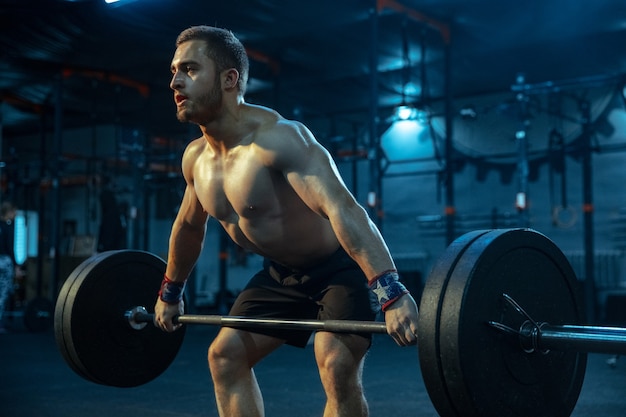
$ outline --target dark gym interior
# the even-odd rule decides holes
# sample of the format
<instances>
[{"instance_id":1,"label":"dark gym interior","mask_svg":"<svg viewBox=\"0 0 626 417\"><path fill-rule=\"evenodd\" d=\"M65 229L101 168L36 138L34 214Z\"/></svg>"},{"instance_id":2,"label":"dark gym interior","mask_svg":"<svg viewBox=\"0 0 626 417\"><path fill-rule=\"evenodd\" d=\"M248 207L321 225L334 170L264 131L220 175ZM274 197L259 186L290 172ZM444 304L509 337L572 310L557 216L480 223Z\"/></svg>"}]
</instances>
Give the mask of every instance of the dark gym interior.
<instances>
[{"instance_id":1,"label":"dark gym interior","mask_svg":"<svg viewBox=\"0 0 626 417\"><path fill-rule=\"evenodd\" d=\"M178 122L170 82L176 35L189 26L207 24L229 29L243 42L251 64L246 102L273 108L286 118L303 122L332 157L345 183L383 234L405 285L419 301L426 282L446 248L458 238L476 230L530 228L546 236L560 249L572 271L581 322L573 324L626 328L626 8L622 0L533 0L522 2L495 0L320 0L316 1L236 0L225 2L192 0L0 0L0 202L12 201L18 209L14 224L15 256L25 276L16 277L1 317L0 352L4 369L0 384L0 416L218 416L205 353L217 330L211 326L189 326L183 345L171 366L155 380L136 388L106 388L74 373L55 343L54 307L63 284L86 259L106 251L122 249L146 251L166 260L170 228L184 192L180 162L187 143L201 135L196 126ZM417 350L397 347L386 335L376 335L364 369L364 383L371 416L438 416L423 380ZM187 287L187 310L194 314L223 314L264 260L229 241L217 221L210 219L204 248ZM324 398L310 345L303 350L284 346L256 368L269 416L321 416ZM626 411L626 361L616 354L624 351L626 336L621 334L621 348L589 352L584 381L571 416L617 417ZM539 271L527 281L527 293L546 291ZM387 369L388 357L401 358L406 367ZM563 307L555 293L554 315Z\"/></svg>"}]
</instances>

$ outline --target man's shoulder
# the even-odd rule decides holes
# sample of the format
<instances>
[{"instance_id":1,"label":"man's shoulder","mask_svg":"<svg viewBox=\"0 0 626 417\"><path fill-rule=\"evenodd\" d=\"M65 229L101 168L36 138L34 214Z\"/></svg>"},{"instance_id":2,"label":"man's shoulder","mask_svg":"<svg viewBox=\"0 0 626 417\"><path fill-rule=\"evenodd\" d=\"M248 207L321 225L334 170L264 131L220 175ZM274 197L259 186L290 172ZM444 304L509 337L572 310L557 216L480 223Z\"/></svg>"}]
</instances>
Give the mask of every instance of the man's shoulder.
<instances>
[{"instance_id":1,"label":"man's shoulder","mask_svg":"<svg viewBox=\"0 0 626 417\"><path fill-rule=\"evenodd\" d=\"M269 121L259 126L255 133L253 141L256 145L268 151L282 154L285 153L302 152L314 141L313 136L307 133L308 131L301 122L280 118L273 121Z\"/></svg>"},{"instance_id":2,"label":"man's shoulder","mask_svg":"<svg viewBox=\"0 0 626 417\"><path fill-rule=\"evenodd\" d=\"M271 133L284 119L277 111L263 106L247 104L248 111L245 117L248 125L256 134Z\"/></svg>"},{"instance_id":3,"label":"man's shoulder","mask_svg":"<svg viewBox=\"0 0 626 417\"><path fill-rule=\"evenodd\" d=\"M255 142L259 141L261 142L270 141L276 144L294 140L298 142L305 138L308 140L313 138L313 136L303 123L295 120L286 119L277 113L274 113L262 118L256 129Z\"/></svg>"},{"instance_id":4,"label":"man's shoulder","mask_svg":"<svg viewBox=\"0 0 626 417\"><path fill-rule=\"evenodd\" d=\"M201 136L201 137L191 140L186 146L185 151L185 155L189 157L197 157L199 153L201 153L204 148L206 144L206 140Z\"/></svg>"}]
</instances>

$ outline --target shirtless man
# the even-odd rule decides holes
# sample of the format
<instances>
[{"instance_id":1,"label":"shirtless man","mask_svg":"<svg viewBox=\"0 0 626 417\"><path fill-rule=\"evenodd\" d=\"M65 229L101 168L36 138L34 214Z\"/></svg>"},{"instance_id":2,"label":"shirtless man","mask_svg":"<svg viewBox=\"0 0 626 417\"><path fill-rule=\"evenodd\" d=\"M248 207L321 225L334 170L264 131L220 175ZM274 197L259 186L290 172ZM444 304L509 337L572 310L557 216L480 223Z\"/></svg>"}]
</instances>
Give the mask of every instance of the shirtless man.
<instances>
[{"instance_id":1,"label":"shirtless man","mask_svg":"<svg viewBox=\"0 0 626 417\"><path fill-rule=\"evenodd\" d=\"M166 273L155 306L155 321L164 331L174 331L173 317L183 313L182 295L185 282L201 252L209 215L217 219L236 244L265 257L264 268L251 279L234 304L230 314L242 316L374 320L377 309L372 308L372 300L383 309L388 333L401 346L416 344L418 310L415 301L398 280L397 272L385 242L365 211L346 188L330 156L303 124L285 119L271 109L246 103L244 97L248 73L248 61L243 45L228 31L206 26L188 28L179 35L171 67L171 83L179 121L198 124L203 135L189 144L183 155L182 170L186 183L184 197L171 231ZM257 329L246 330L223 327L209 348L208 357L220 417L264 416L263 401L253 370L255 364L284 343L303 347L311 334L306 332ZM320 331L314 336L314 353L327 399L324 416L368 416L368 410L361 383L363 359L370 345L370 334L336 334Z\"/></svg>"}]
</instances>

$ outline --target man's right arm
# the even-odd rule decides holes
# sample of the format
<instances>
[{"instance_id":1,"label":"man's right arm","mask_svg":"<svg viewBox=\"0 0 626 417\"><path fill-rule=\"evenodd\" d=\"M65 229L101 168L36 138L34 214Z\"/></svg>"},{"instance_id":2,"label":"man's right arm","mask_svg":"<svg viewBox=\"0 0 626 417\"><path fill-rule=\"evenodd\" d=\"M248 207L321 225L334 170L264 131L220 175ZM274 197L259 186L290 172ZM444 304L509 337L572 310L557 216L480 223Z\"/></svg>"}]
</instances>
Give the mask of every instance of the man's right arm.
<instances>
[{"instance_id":1,"label":"man's right arm","mask_svg":"<svg viewBox=\"0 0 626 417\"><path fill-rule=\"evenodd\" d=\"M155 305L155 323L164 330L171 331L175 330L172 320L173 316L185 313L182 299L182 294L185 282L190 274L202 250L205 236L208 215L204 210L197 197L193 183L193 166L197 158L197 154L192 143L187 149L183 157L183 173L187 185L180 207L171 229L166 270L161 289Z\"/></svg>"},{"instance_id":2,"label":"man's right arm","mask_svg":"<svg viewBox=\"0 0 626 417\"><path fill-rule=\"evenodd\" d=\"M166 276L174 282L184 282L191 272L202 250L208 217L197 196L194 185L194 168L201 152L203 139L196 139L187 146L182 158L182 173L186 183L185 191L176 217L174 221L170 232Z\"/></svg>"},{"instance_id":3,"label":"man's right arm","mask_svg":"<svg viewBox=\"0 0 626 417\"><path fill-rule=\"evenodd\" d=\"M181 206L173 223L170 235L166 274L167 277L174 282L181 282L185 281L191 272L202 250L205 236L208 214L204 211L197 198L193 186L188 184L185 191Z\"/></svg>"}]
</instances>

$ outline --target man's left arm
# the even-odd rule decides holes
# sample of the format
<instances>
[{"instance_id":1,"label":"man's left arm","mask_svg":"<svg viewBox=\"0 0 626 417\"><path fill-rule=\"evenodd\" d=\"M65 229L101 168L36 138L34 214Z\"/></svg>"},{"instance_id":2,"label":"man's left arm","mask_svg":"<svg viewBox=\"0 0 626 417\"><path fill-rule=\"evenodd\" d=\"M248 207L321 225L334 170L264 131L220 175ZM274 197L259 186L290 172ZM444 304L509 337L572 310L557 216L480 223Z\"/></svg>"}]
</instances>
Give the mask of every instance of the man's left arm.
<instances>
[{"instance_id":1,"label":"man's left arm","mask_svg":"<svg viewBox=\"0 0 626 417\"><path fill-rule=\"evenodd\" d=\"M378 297L385 314L388 333L401 345L416 343L417 323L417 306L413 299L399 282L397 272L388 248L381 234L364 209L355 199L343 182L329 153L316 141L311 133L302 124L294 123L293 140L283 141L287 144L279 150L278 162L288 182L307 205L314 211L329 220L339 242L346 251L359 265L368 279L370 286Z\"/></svg>"}]
</instances>

